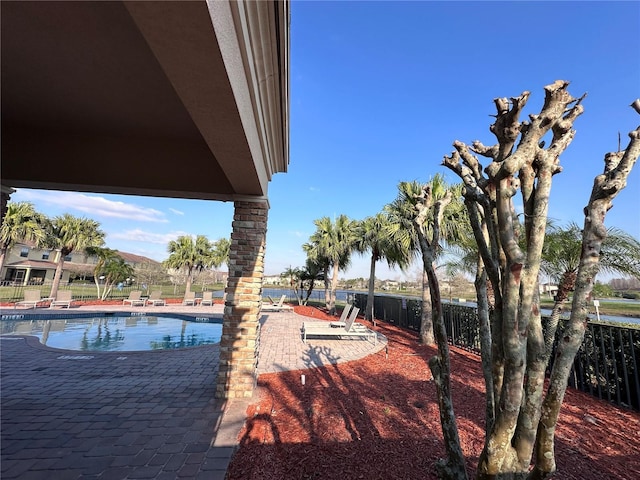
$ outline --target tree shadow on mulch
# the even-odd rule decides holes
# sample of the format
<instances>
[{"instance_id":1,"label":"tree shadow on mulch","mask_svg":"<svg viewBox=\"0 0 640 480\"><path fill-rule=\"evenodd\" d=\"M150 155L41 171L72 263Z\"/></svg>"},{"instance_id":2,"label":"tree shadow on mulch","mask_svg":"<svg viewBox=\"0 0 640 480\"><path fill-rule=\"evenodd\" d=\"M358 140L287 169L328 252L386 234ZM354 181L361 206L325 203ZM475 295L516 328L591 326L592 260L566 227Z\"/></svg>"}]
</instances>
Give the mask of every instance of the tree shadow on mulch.
<instances>
[{"instance_id":1,"label":"tree shadow on mulch","mask_svg":"<svg viewBox=\"0 0 640 480\"><path fill-rule=\"evenodd\" d=\"M387 336L389 348L361 360L305 370L261 375L258 382L260 401L249 408L237 451L228 469L227 479L387 479L436 478L434 464L444 453L435 388L426 362L437 350L418 344L416 333L378 322L377 330ZM640 416L636 413L622 410L573 389L567 396L556 438L559 478L603 479L608 478L640 478L637 438L640 433ZM484 438L484 387L479 357L452 347L452 388L463 450L466 457L469 476L473 476ZM307 350L307 365L317 365L317 358L331 359L332 352L318 343ZM304 386L300 375L305 375Z\"/></svg>"}]
</instances>

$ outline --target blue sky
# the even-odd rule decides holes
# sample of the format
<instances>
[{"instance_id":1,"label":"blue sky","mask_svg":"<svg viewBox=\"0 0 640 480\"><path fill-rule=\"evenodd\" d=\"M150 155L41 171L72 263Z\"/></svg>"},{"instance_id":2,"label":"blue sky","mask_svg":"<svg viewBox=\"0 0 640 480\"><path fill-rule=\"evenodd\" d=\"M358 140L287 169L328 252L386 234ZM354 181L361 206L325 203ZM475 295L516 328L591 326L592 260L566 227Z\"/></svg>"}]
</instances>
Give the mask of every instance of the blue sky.
<instances>
[{"instance_id":1,"label":"blue sky","mask_svg":"<svg viewBox=\"0 0 640 480\"><path fill-rule=\"evenodd\" d=\"M560 160L564 171L554 177L549 215L561 224L572 220L583 224L582 210L588 201L594 176L602 172L604 153L618 149L618 132L625 147L628 132L638 126L640 118L628 105L640 95L640 2L318 2L293 0L291 20L291 139L289 172L276 175L269 186L270 206L265 274L279 274L286 268L304 265L305 256L301 246L315 230L313 219L343 214L358 220L377 213L395 198L399 181L428 181L435 173L444 173L451 183L458 180L440 165L443 156L451 153L453 141L495 143L489 131L494 98L516 96L526 90L532 93L524 113L538 113L544 97L543 87L557 79L570 80L569 90L576 98L586 92L585 113L575 122L576 137ZM174 199L43 191L20 189L12 197L12 201L31 200L39 211L51 216L66 212L100 221L110 247L163 261L168 241L184 234L203 234L213 240L230 235L233 205L228 203ZM616 226L640 238L640 166L636 167L607 217L606 226ZM368 277L368 258L353 255L352 268L341 274L341 278ZM404 278L403 274L379 264L377 278ZM407 275L415 278L417 269L410 269Z\"/></svg>"}]
</instances>

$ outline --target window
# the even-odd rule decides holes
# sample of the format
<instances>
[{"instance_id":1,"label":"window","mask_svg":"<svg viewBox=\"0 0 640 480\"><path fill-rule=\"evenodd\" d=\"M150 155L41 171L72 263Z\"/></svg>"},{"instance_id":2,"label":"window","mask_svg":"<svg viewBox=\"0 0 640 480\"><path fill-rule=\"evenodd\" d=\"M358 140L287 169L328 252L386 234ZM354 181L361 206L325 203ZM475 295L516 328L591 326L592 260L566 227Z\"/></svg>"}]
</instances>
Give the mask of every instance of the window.
<instances>
[{"instance_id":1,"label":"window","mask_svg":"<svg viewBox=\"0 0 640 480\"><path fill-rule=\"evenodd\" d=\"M42 255L42 260L47 260L49 259L50 253L49 251L45 251Z\"/></svg>"},{"instance_id":2,"label":"window","mask_svg":"<svg viewBox=\"0 0 640 480\"><path fill-rule=\"evenodd\" d=\"M28 257L29 249L28 247L23 247L21 248L20 257Z\"/></svg>"},{"instance_id":3,"label":"window","mask_svg":"<svg viewBox=\"0 0 640 480\"><path fill-rule=\"evenodd\" d=\"M71 255L67 255L64 257L64 261L70 261L72 260L72 256Z\"/></svg>"}]
</instances>

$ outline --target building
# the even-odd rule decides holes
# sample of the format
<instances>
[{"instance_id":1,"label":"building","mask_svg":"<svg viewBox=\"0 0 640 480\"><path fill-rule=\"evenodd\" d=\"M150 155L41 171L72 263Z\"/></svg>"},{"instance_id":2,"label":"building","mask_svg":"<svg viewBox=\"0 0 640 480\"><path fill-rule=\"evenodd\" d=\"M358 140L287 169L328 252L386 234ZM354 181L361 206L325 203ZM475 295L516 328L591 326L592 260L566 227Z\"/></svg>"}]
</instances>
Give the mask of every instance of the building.
<instances>
[{"instance_id":1,"label":"building","mask_svg":"<svg viewBox=\"0 0 640 480\"><path fill-rule=\"evenodd\" d=\"M234 202L228 278L225 294L224 330L216 392L218 398L251 397L255 386L262 282L269 205L268 186L274 174L287 171L289 160L289 63L290 1L113 1L82 2L66 1L2 2L1 27L2 182L0 210L3 216L13 188L34 188L201 199Z\"/></svg>"},{"instance_id":2,"label":"building","mask_svg":"<svg viewBox=\"0 0 640 480\"><path fill-rule=\"evenodd\" d=\"M269 276L264 276L263 279L263 285L278 286L282 285L283 281L282 277L279 275L271 275Z\"/></svg>"},{"instance_id":3,"label":"building","mask_svg":"<svg viewBox=\"0 0 640 480\"><path fill-rule=\"evenodd\" d=\"M18 243L8 251L0 276L2 285L39 285L52 282L61 252L57 250L42 249L28 243ZM97 257L88 255L83 250L69 254L65 259L61 280L61 284L66 284L76 278L93 279L93 272L98 261ZM118 252L125 262L135 268L142 268L147 265L161 266L159 262L142 256L124 252Z\"/></svg>"}]
</instances>

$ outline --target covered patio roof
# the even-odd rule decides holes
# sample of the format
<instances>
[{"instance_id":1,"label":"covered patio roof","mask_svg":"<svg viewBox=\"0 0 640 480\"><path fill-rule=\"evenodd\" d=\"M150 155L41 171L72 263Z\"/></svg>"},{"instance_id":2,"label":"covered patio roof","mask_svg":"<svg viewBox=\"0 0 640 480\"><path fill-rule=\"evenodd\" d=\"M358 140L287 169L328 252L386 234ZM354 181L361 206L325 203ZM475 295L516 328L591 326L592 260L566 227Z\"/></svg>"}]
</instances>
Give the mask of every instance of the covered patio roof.
<instances>
[{"instance_id":1,"label":"covered patio roof","mask_svg":"<svg viewBox=\"0 0 640 480\"><path fill-rule=\"evenodd\" d=\"M267 197L268 183L276 172L286 172L289 160L289 2L276 1L240 2L216 1L107 1L101 2L3 1L0 7L1 23L2 181L3 186L221 200L232 201L250 197Z\"/></svg>"}]
</instances>

